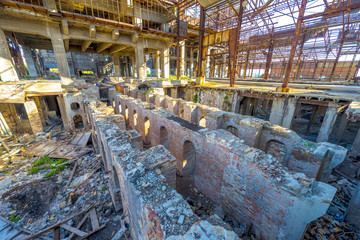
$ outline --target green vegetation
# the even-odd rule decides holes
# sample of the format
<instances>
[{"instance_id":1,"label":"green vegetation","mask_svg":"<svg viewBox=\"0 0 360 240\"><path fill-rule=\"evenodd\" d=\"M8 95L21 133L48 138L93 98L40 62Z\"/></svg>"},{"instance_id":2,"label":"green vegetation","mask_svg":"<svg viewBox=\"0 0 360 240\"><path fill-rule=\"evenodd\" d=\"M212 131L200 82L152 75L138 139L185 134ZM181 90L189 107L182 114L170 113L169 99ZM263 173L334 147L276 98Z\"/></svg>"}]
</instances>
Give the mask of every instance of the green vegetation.
<instances>
[{"instance_id":1,"label":"green vegetation","mask_svg":"<svg viewBox=\"0 0 360 240\"><path fill-rule=\"evenodd\" d=\"M20 217L16 216L16 213L12 213L8 218L8 220L14 223L17 223L20 219Z\"/></svg>"},{"instance_id":2,"label":"green vegetation","mask_svg":"<svg viewBox=\"0 0 360 240\"><path fill-rule=\"evenodd\" d=\"M34 162L31 166L30 170L28 171L28 175L34 174L39 172L40 170L44 170L46 174L45 173L44 178L46 178L54 176L59 172L63 171L66 165L67 167L68 163L64 164L63 164L66 160L64 159L53 159L47 156L43 156L43 157ZM64 165L59 166L57 166L61 164L62 164ZM49 173L48 171L51 169L51 170Z\"/></svg>"},{"instance_id":3,"label":"green vegetation","mask_svg":"<svg viewBox=\"0 0 360 240\"><path fill-rule=\"evenodd\" d=\"M52 169L51 171L46 173L44 176L44 178L48 178L56 175L58 171L58 169Z\"/></svg>"},{"instance_id":4,"label":"green vegetation","mask_svg":"<svg viewBox=\"0 0 360 240\"><path fill-rule=\"evenodd\" d=\"M102 190L103 192L107 190L107 186L105 184L102 188Z\"/></svg>"},{"instance_id":5,"label":"green vegetation","mask_svg":"<svg viewBox=\"0 0 360 240\"><path fill-rule=\"evenodd\" d=\"M196 103L197 103L198 99L198 95L196 92L193 98L193 102Z\"/></svg>"},{"instance_id":6,"label":"green vegetation","mask_svg":"<svg viewBox=\"0 0 360 240\"><path fill-rule=\"evenodd\" d=\"M150 87L149 89L141 91L140 93L143 95L146 95L148 93L152 93L153 91L152 87L151 89Z\"/></svg>"},{"instance_id":7,"label":"green vegetation","mask_svg":"<svg viewBox=\"0 0 360 240\"><path fill-rule=\"evenodd\" d=\"M304 143L304 146L307 148L314 147L315 146L314 143L310 142L306 142L308 143Z\"/></svg>"}]
</instances>

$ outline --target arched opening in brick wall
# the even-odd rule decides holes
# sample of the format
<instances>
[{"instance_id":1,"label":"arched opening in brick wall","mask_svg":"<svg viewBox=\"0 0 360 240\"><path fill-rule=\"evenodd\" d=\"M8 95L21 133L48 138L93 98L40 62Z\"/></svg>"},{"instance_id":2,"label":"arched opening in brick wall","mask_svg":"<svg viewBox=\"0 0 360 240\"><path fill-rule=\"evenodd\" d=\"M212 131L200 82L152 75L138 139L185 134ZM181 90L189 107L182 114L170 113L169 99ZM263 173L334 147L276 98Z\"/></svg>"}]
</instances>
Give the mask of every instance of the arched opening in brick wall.
<instances>
[{"instance_id":1,"label":"arched opening in brick wall","mask_svg":"<svg viewBox=\"0 0 360 240\"><path fill-rule=\"evenodd\" d=\"M145 116L144 121L144 128L145 140L145 144L149 144L149 145L151 144L150 133L149 134L150 128L150 122L147 116L146 118Z\"/></svg>"},{"instance_id":2,"label":"arched opening in brick wall","mask_svg":"<svg viewBox=\"0 0 360 240\"><path fill-rule=\"evenodd\" d=\"M76 115L73 117L73 121L75 128L75 129L79 129L84 127L83 120L81 115Z\"/></svg>"},{"instance_id":3,"label":"arched opening in brick wall","mask_svg":"<svg viewBox=\"0 0 360 240\"><path fill-rule=\"evenodd\" d=\"M195 164L196 160L196 149L194 145L191 141L187 140L186 140L183 145L183 157L181 167L181 169L177 175L177 181L176 185L177 187L177 191L184 196L189 196L193 195L194 181Z\"/></svg>"},{"instance_id":4,"label":"arched opening in brick wall","mask_svg":"<svg viewBox=\"0 0 360 240\"><path fill-rule=\"evenodd\" d=\"M166 129L163 125L160 129L160 144L164 146L164 147L168 149L168 134Z\"/></svg>"},{"instance_id":5,"label":"arched opening in brick wall","mask_svg":"<svg viewBox=\"0 0 360 240\"><path fill-rule=\"evenodd\" d=\"M70 106L71 108L71 110L76 111L80 110L80 104L77 102L72 102Z\"/></svg>"},{"instance_id":6,"label":"arched opening in brick wall","mask_svg":"<svg viewBox=\"0 0 360 240\"><path fill-rule=\"evenodd\" d=\"M128 126L129 122L129 110L127 106L125 104L125 114L124 112L125 118L125 122Z\"/></svg>"},{"instance_id":7,"label":"arched opening in brick wall","mask_svg":"<svg viewBox=\"0 0 360 240\"><path fill-rule=\"evenodd\" d=\"M226 129L226 131L227 131L231 133L235 136L238 137L238 129L236 127L232 126L228 126Z\"/></svg>"},{"instance_id":8,"label":"arched opening in brick wall","mask_svg":"<svg viewBox=\"0 0 360 240\"><path fill-rule=\"evenodd\" d=\"M119 102L118 109L119 114L120 114L124 113L122 111L122 106Z\"/></svg>"},{"instance_id":9,"label":"arched opening in brick wall","mask_svg":"<svg viewBox=\"0 0 360 240\"><path fill-rule=\"evenodd\" d=\"M138 116L136 111L134 109L133 114L133 119L134 129L137 130L137 120Z\"/></svg>"},{"instance_id":10,"label":"arched opening in brick wall","mask_svg":"<svg viewBox=\"0 0 360 240\"><path fill-rule=\"evenodd\" d=\"M267 142L265 148L265 153L269 154L283 161L285 160L286 152L286 148L285 144L277 140L271 140Z\"/></svg>"},{"instance_id":11,"label":"arched opening in brick wall","mask_svg":"<svg viewBox=\"0 0 360 240\"><path fill-rule=\"evenodd\" d=\"M206 117L202 117L199 122L199 126L206 127Z\"/></svg>"}]
</instances>

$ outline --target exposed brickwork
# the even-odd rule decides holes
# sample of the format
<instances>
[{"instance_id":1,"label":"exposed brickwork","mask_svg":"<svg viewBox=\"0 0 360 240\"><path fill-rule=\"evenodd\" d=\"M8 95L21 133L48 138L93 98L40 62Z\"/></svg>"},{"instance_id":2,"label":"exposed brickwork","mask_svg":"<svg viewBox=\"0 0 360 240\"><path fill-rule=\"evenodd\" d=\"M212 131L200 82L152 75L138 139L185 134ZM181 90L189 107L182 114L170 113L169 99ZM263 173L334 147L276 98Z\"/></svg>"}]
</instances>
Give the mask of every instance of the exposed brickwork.
<instances>
[{"instance_id":1,"label":"exposed brickwork","mask_svg":"<svg viewBox=\"0 0 360 240\"><path fill-rule=\"evenodd\" d=\"M143 152L141 148L138 144L138 133L135 131L121 131L113 121L114 119L111 114L108 114L107 107L103 104L92 102L87 103L86 110L94 132L96 144L102 150L101 154L105 164L111 173L110 190L112 193L112 198L116 198L116 189L120 190L124 212L129 218L131 232L134 239L164 239L170 237L170 239L179 239L182 235L189 236L194 232L194 226L200 224L203 228L197 231L199 238L212 238L220 234L227 239L238 239L234 232L227 231L221 227L210 224L209 222L200 220L193 212L188 203L175 191L170 187L175 178L175 158L162 146L155 146ZM181 215L185 217L183 223L177 225L177 221ZM124 121L123 117L117 115L117 119Z\"/></svg>"},{"instance_id":2,"label":"exposed brickwork","mask_svg":"<svg viewBox=\"0 0 360 240\"><path fill-rule=\"evenodd\" d=\"M123 109L125 105L129 110L130 125L134 129L133 112L137 112L137 129L142 136L144 133L143 120L146 116L151 121L151 145L158 145L161 141L160 128L165 127L168 133L168 149L177 160L177 171L182 172L183 168L182 162L183 158L183 145L185 141L191 141L196 149L195 176L195 185L203 194L216 202L221 203L228 213L232 215L242 222L252 223L261 233L265 239L283 238L290 239L299 239L307 223L324 214L328 206L323 200L331 201L336 189L324 183L314 182L308 187L302 183L302 179L307 177L303 174L294 174L287 170L282 161L264 153L260 150L245 145L243 141L227 132L222 130L213 131L201 128L188 122L187 125L176 121L170 112L160 109L155 109L153 105L126 96L118 95L117 100ZM313 212L306 216L299 216L295 222L292 217L298 212Z\"/></svg>"}]
</instances>

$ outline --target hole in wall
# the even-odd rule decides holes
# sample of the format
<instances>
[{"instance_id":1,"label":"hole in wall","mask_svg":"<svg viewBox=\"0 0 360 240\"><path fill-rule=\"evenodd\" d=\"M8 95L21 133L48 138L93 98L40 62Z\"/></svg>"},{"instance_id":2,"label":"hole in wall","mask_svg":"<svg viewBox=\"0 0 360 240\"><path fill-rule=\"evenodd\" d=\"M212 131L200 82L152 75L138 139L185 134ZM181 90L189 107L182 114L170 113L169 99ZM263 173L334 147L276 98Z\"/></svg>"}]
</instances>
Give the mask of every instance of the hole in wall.
<instances>
[{"instance_id":1,"label":"hole in wall","mask_svg":"<svg viewBox=\"0 0 360 240\"><path fill-rule=\"evenodd\" d=\"M76 129L82 128L84 127L83 120L81 115L75 115L73 118L74 125Z\"/></svg>"},{"instance_id":2,"label":"hole in wall","mask_svg":"<svg viewBox=\"0 0 360 240\"><path fill-rule=\"evenodd\" d=\"M227 131L231 133L235 136L238 137L238 129L236 127L232 126L228 126L226 129L226 131Z\"/></svg>"},{"instance_id":3,"label":"hole in wall","mask_svg":"<svg viewBox=\"0 0 360 240\"><path fill-rule=\"evenodd\" d=\"M183 145L183 158L181 166L182 168L177 176L176 187L177 191L185 197L193 195L194 181L195 166L196 156L196 149L194 145L191 141L187 140L186 140Z\"/></svg>"},{"instance_id":4,"label":"hole in wall","mask_svg":"<svg viewBox=\"0 0 360 240\"><path fill-rule=\"evenodd\" d=\"M206 117L202 117L199 122L199 126L206 127Z\"/></svg>"},{"instance_id":5,"label":"hole in wall","mask_svg":"<svg viewBox=\"0 0 360 240\"><path fill-rule=\"evenodd\" d=\"M272 155L274 157L279 159L283 162L285 161L286 151L286 149L285 144L279 141L275 140L271 140L267 142L265 148L265 153Z\"/></svg>"},{"instance_id":6,"label":"hole in wall","mask_svg":"<svg viewBox=\"0 0 360 240\"><path fill-rule=\"evenodd\" d=\"M144 122L144 128L145 140L145 144L149 144L149 145L151 144L150 133L149 134L150 126L150 122L148 118L149 117L145 117Z\"/></svg>"},{"instance_id":7,"label":"hole in wall","mask_svg":"<svg viewBox=\"0 0 360 240\"><path fill-rule=\"evenodd\" d=\"M137 116L138 118L137 113L134 109L133 114L133 120L134 128L137 129Z\"/></svg>"},{"instance_id":8,"label":"hole in wall","mask_svg":"<svg viewBox=\"0 0 360 240\"><path fill-rule=\"evenodd\" d=\"M164 147L168 149L168 134L166 129L163 125L160 129L160 144L164 146Z\"/></svg>"},{"instance_id":9,"label":"hole in wall","mask_svg":"<svg viewBox=\"0 0 360 240\"><path fill-rule=\"evenodd\" d=\"M72 104L71 102L70 108L71 106L71 110L76 111L80 110L80 104L77 102L73 102Z\"/></svg>"}]
</instances>

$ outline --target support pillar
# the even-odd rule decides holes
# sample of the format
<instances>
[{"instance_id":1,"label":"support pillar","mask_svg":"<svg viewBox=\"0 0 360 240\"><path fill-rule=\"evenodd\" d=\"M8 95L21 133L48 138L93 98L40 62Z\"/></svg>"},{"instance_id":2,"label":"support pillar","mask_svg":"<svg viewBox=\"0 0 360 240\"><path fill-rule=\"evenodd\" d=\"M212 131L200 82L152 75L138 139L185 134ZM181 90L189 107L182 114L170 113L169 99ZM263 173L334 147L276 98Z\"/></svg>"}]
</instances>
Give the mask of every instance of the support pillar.
<instances>
[{"instance_id":1,"label":"support pillar","mask_svg":"<svg viewBox=\"0 0 360 240\"><path fill-rule=\"evenodd\" d=\"M346 216L345 218L349 223L354 225L358 228L360 228L360 185L359 183L355 191L354 192L348 207L346 212Z\"/></svg>"},{"instance_id":2,"label":"support pillar","mask_svg":"<svg viewBox=\"0 0 360 240\"><path fill-rule=\"evenodd\" d=\"M189 69L190 73L190 77L191 79L194 75L194 71L195 73L194 68L194 50L192 47L190 50L190 71Z\"/></svg>"},{"instance_id":3,"label":"support pillar","mask_svg":"<svg viewBox=\"0 0 360 240\"><path fill-rule=\"evenodd\" d=\"M271 34L270 45L268 49L267 58L266 62L264 75L263 79L266 80L270 77L269 76L271 66L273 51L273 34Z\"/></svg>"},{"instance_id":4,"label":"support pillar","mask_svg":"<svg viewBox=\"0 0 360 240\"><path fill-rule=\"evenodd\" d=\"M347 116L345 112L344 112L341 119L339 126L337 129L336 134L336 142L338 143L342 140L344 132L345 132L348 126L349 122L349 119L348 121Z\"/></svg>"},{"instance_id":5,"label":"support pillar","mask_svg":"<svg viewBox=\"0 0 360 240\"><path fill-rule=\"evenodd\" d=\"M356 158L356 157L360 156L360 129L359 129L355 139L349 152L349 156Z\"/></svg>"},{"instance_id":6,"label":"support pillar","mask_svg":"<svg viewBox=\"0 0 360 240\"><path fill-rule=\"evenodd\" d=\"M333 103L329 103L325 116L320 129L319 132L317 139L317 142L324 142L328 141L336 120L337 114L337 108L339 107L337 104Z\"/></svg>"},{"instance_id":7,"label":"support pillar","mask_svg":"<svg viewBox=\"0 0 360 240\"><path fill-rule=\"evenodd\" d=\"M36 105L34 100L33 99L26 101L24 104L25 108L30 124L33 134L36 134L44 131L43 130L41 119Z\"/></svg>"},{"instance_id":8,"label":"support pillar","mask_svg":"<svg viewBox=\"0 0 360 240\"><path fill-rule=\"evenodd\" d=\"M181 41L180 44L181 55L180 58L180 76L184 76L185 74L185 68L186 58L186 54L185 41Z\"/></svg>"},{"instance_id":9,"label":"support pillar","mask_svg":"<svg viewBox=\"0 0 360 240\"><path fill-rule=\"evenodd\" d=\"M156 57L155 58L155 62L156 76L157 78L161 78L161 71L160 56L161 55L160 51L157 51Z\"/></svg>"},{"instance_id":10,"label":"support pillar","mask_svg":"<svg viewBox=\"0 0 360 240\"><path fill-rule=\"evenodd\" d=\"M120 71L120 67L119 56L116 54L111 57L113 57L114 67L115 73L115 77L119 77L121 76Z\"/></svg>"},{"instance_id":11,"label":"support pillar","mask_svg":"<svg viewBox=\"0 0 360 240\"><path fill-rule=\"evenodd\" d=\"M290 54L286 69L285 76L282 86L282 88L287 88L291 72L294 59L296 50L297 48L298 42L300 38L301 30L302 26L303 18L305 11L307 0L302 0L301 6L299 10L298 20L297 20L295 32L295 36L292 43L291 48Z\"/></svg>"},{"instance_id":12,"label":"support pillar","mask_svg":"<svg viewBox=\"0 0 360 240\"><path fill-rule=\"evenodd\" d=\"M200 6L200 16L199 35L199 48L198 55L197 68L197 72L196 77L197 75L196 83L201 85L204 84L204 76L203 55L204 49L203 45L205 29L205 11L204 7Z\"/></svg>"},{"instance_id":13,"label":"support pillar","mask_svg":"<svg viewBox=\"0 0 360 240\"><path fill-rule=\"evenodd\" d=\"M56 24L51 23L47 23L47 26L49 30L51 38L52 45L55 57L60 78L63 84L67 85L71 83L72 82L71 78L68 64L66 54L65 48L60 29L60 26Z\"/></svg>"},{"instance_id":14,"label":"support pillar","mask_svg":"<svg viewBox=\"0 0 360 240\"><path fill-rule=\"evenodd\" d=\"M144 55L144 50L143 43L140 41L137 42L137 47L135 48L136 62L136 69L137 75L140 80L144 80L146 77L146 65Z\"/></svg>"},{"instance_id":15,"label":"support pillar","mask_svg":"<svg viewBox=\"0 0 360 240\"><path fill-rule=\"evenodd\" d=\"M19 81L18 76L13 63L9 48L4 31L0 28L0 77L1 81Z\"/></svg>"},{"instance_id":16,"label":"support pillar","mask_svg":"<svg viewBox=\"0 0 360 240\"><path fill-rule=\"evenodd\" d=\"M270 123L275 124L286 128L290 128L291 127L295 112L297 103L297 99L293 98L277 98L273 100L273 102L270 115Z\"/></svg>"},{"instance_id":17,"label":"support pillar","mask_svg":"<svg viewBox=\"0 0 360 240\"><path fill-rule=\"evenodd\" d=\"M161 77L164 78L169 78L170 74L170 52L169 48L168 48L161 50Z\"/></svg>"}]
</instances>

